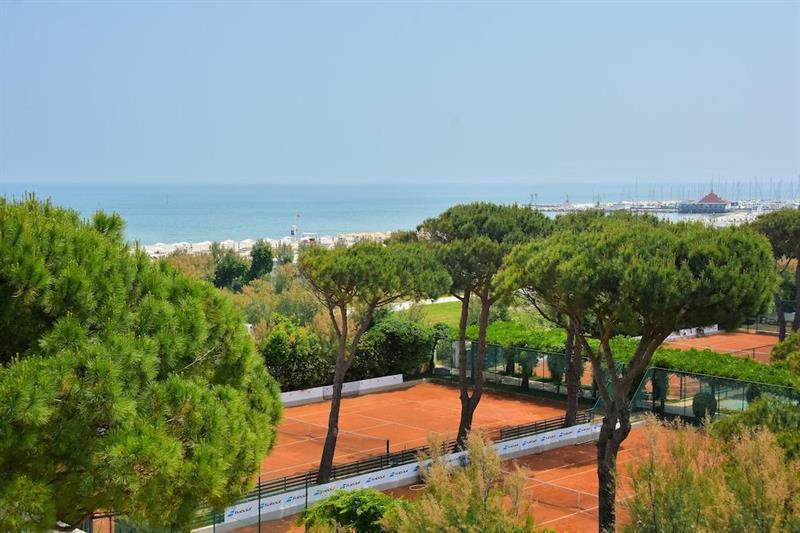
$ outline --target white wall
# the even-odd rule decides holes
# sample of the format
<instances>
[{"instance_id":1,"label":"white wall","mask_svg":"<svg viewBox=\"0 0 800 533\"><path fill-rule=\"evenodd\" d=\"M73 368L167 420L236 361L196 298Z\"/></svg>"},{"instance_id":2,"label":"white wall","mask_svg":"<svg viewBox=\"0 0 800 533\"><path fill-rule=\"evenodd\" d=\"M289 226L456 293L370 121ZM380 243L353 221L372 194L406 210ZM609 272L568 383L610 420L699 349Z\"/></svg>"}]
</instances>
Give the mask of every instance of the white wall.
<instances>
[{"instance_id":1,"label":"white wall","mask_svg":"<svg viewBox=\"0 0 800 533\"><path fill-rule=\"evenodd\" d=\"M358 381L344 383L342 391L344 395L357 395L369 392L374 392L382 390L389 390L397 387L403 385L403 377L401 373L396 375L387 376ZM332 394L332 385L320 387L286 392L281 393L281 400L286 407L290 407L310 403L322 401L330 398Z\"/></svg>"}]
</instances>

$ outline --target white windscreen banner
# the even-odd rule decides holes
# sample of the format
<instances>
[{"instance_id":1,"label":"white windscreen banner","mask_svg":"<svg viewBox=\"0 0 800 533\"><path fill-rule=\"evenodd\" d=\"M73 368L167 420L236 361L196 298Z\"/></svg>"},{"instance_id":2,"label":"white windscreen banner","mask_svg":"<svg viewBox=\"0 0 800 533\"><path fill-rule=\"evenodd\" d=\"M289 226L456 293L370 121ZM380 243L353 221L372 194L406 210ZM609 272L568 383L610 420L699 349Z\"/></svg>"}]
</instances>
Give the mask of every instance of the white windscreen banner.
<instances>
[{"instance_id":1,"label":"white windscreen banner","mask_svg":"<svg viewBox=\"0 0 800 533\"><path fill-rule=\"evenodd\" d=\"M348 490L373 487L378 488L390 485L401 485L405 482L410 483L418 479L420 466L419 462L402 465L321 485L308 487L308 504L324 499L334 491L340 489ZM261 517L286 509L306 506L306 488L282 494L261 498ZM223 522L228 523L258 516L258 501L254 500L226 508ZM447 456L448 463L457 463L464 452Z\"/></svg>"},{"instance_id":2,"label":"white windscreen banner","mask_svg":"<svg viewBox=\"0 0 800 533\"><path fill-rule=\"evenodd\" d=\"M698 328L699 327L682 329L674 332L669 335L666 340L669 341L684 338L690 338L697 337L700 331L704 335L713 335L720 332L718 325L716 323L715 325Z\"/></svg>"},{"instance_id":3,"label":"white windscreen banner","mask_svg":"<svg viewBox=\"0 0 800 533\"><path fill-rule=\"evenodd\" d=\"M520 454L520 452L524 452L535 453L540 451L544 451L543 448L552 448L561 445L570 444L593 438L599 433L601 424L599 423L587 423L565 428L493 444L495 448L501 457Z\"/></svg>"},{"instance_id":4,"label":"white windscreen banner","mask_svg":"<svg viewBox=\"0 0 800 533\"><path fill-rule=\"evenodd\" d=\"M306 488L295 490L278 495L266 496L261 499L261 517L268 520L270 516L285 516L279 511L292 510L298 513L301 508L323 499L337 489L382 488L411 484L419 479L420 463L410 463L321 485L308 487L308 499L306 503ZM600 422L583 424L494 444L501 457L505 457L535 453L562 446L586 441L595 438L600 430ZM223 522L228 523L255 517L259 515L258 500L253 500L226 508ZM450 466L464 465L468 461L467 452L458 452L447 455L442 459Z\"/></svg>"},{"instance_id":5,"label":"white windscreen banner","mask_svg":"<svg viewBox=\"0 0 800 533\"><path fill-rule=\"evenodd\" d=\"M343 383L342 394L362 393L393 386L398 385L403 383L403 377L401 373L396 375L386 376L351 382ZM281 393L281 399L284 404L291 404L318 401L330 398L333 388L332 386L326 386L285 392Z\"/></svg>"}]
</instances>

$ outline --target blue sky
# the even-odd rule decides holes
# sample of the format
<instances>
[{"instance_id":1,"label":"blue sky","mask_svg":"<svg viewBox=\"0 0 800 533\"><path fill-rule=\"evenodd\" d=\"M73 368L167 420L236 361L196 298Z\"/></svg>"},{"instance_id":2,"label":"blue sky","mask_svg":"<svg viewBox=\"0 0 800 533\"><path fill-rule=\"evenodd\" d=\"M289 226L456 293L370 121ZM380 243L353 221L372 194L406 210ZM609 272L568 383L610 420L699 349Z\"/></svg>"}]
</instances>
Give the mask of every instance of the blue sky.
<instances>
[{"instance_id":1,"label":"blue sky","mask_svg":"<svg viewBox=\"0 0 800 533\"><path fill-rule=\"evenodd\" d=\"M460 3L106 3L0 2L0 181L48 180L141 182L164 181L318 183L631 181L702 181L710 179L796 179L800 169L800 3Z\"/></svg>"}]
</instances>

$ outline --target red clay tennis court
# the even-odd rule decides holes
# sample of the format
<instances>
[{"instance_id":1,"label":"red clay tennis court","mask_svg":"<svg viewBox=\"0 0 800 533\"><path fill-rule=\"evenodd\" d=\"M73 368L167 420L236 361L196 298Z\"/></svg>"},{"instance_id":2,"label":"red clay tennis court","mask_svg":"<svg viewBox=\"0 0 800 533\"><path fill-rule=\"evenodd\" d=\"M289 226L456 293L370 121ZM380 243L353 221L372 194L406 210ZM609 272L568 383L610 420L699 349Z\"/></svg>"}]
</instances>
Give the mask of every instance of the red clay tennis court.
<instances>
[{"instance_id":1,"label":"red clay tennis court","mask_svg":"<svg viewBox=\"0 0 800 533\"><path fill-rule=\"evenodd\" d=\"M713 335L675 340L668 342L666 346L683 350L694 349L708 349L722 353L727 353L738 356L753 359L762 363L769 363L771 348L778 343L778 336L743 332L727 332Z\"/></svg>"},{"instance_id":2,"label":"red clay tennis court","mask_svg":"<svg viewBox=\"0 0 800 533\"><path fill-rule=\"evenodd\" d=\"M532 512L538 527L566 533L575 533L598 530L597 506L596 448L594 442L570 446L516 459L516 463L530 471L526 490L534 504ZM621 446L617 463L617 524L623 524L628 518L624 504L625 499L631 495L629 468L637 463L646 453L645 442L646 434L643 428L635 428ZM291 532L296 533L304 531L303 526L295 526L296 516L262 524L262 530L277 533ZM414 499L422 491L404 487L386 491L395 496ZM236 530L237 533L257 533L257 526L247 526Z\"/></svg>"},{"instance_id":3,"label":"red clay tennis court","mask_svg":"<svg viewBox=\"0 0 800 533\"><path fill-rule=\"evenodd\" d=\"M435 433L447 439L453 438L458 428L460 405L457 388L433 383L422 383L405 389L342 399L335 463L343 463L386 452L387 439L392 452L425 445L430 434ZM330 403L323 402L288 408L279 427L276 446L261 464L261 480L274 479L314 469L318 466L326 434ZM558 402L484 392L474 418L474 426L489 430L563 415L564 405Z\"/></svg>"}]
</instances>

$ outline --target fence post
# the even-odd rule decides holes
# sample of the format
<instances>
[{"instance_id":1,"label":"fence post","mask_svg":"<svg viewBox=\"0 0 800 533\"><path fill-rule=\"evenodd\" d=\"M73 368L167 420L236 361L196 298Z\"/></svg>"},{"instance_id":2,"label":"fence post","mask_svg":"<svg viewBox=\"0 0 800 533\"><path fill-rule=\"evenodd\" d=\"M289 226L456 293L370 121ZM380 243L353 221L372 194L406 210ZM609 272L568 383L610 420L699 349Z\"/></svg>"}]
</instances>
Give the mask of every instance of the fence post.
<instances>
[{"instance_id":1,"label":"fence post","mask_svg":"<svg viewBox=\"0 0 800 533\"><path fill-rule=\"evenodd\" d=\"M304 503L306 510L308 507L308 476L306 476L305 479L305 501L304 499L305 505Z\"/></svg>"},{"instance_id":2,"label":"fence post","mask_svg":"<svg viewBox=\"0 0 800 533\"><path fill-rule=\"evenodd\" d=\"M258 489L258 533L261 533L261 488L262 490L261 483L261 479L260 466L259 466Z\"/></svg>"}]
</instances>

